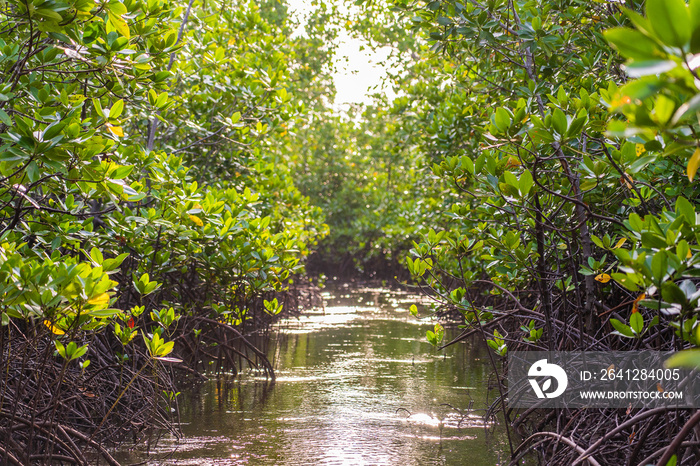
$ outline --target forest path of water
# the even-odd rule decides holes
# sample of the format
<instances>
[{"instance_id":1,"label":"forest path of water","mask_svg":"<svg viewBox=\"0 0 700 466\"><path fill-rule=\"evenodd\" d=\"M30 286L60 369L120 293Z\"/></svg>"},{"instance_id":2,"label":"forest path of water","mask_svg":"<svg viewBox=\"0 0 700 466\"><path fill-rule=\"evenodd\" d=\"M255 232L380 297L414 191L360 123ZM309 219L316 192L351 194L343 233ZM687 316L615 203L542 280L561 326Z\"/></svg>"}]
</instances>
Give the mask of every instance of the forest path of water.
<instances>
[{"instance_id":1,"label":"forest path of water","mask_svg":"<svg viewBox=\"0 0 700 466\"><path fill-rule=\"evenodd\" d=\"M506 457L507 444L500 430L486 432L480 411L466 412L471 400L475 409L487 406L486 387L489 370L484 349L461 344L439 353L425 341L425 332L433 324L417 320L406 310L419 299L411 294L379 288L341 286L324 292L325 310L310 311L300 318L283 321L274 334L270 350L276 366L277 381L272 387L250 374L231 381L212 380L203 385L198 393L183 394L181 400L184 439L176 444L171 440L161 441L157 450L159 455L178 448L168 459L148 464L199 465L247 464L258 465L445 465L494 466ZM138 455L131 454L129 460L136 460Z\"/></svg>"}]
</instances>

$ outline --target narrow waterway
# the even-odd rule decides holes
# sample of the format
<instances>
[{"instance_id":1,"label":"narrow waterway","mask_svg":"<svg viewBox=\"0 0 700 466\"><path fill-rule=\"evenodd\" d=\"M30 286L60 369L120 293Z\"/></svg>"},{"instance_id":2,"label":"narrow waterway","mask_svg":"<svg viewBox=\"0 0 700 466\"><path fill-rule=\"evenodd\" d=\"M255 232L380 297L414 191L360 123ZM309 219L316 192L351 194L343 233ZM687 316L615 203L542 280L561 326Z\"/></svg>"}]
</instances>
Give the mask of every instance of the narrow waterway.
<instances>
[{"instance_id":1,"label":"narrow waterway","mask_svg":"<svg viewBox=\"0 0 700 466\"><path fill-rule=\"evenodd\" d=\"M490 372L486 350L475 343L461 343L440 353L425 341L425 333L434 323L414 318L407 310L412 303L420 304L420 298L408 293L379 288L341 286L324 292L325 309L311 310L300 318L280 322L269 350L276 366L277 380L273 387L250 374L231 380L213 380L202 385L198 391L181 395L182 431L185 437L178 442L166 438L160 442L150 464L195 465L450 465L491 466L506 463L508 446L502 428L484 423L482 416L489 400L486 389ZM143 456L134 452L119 459L127 462L143 461Z\"/></svg>"}]
</instances>

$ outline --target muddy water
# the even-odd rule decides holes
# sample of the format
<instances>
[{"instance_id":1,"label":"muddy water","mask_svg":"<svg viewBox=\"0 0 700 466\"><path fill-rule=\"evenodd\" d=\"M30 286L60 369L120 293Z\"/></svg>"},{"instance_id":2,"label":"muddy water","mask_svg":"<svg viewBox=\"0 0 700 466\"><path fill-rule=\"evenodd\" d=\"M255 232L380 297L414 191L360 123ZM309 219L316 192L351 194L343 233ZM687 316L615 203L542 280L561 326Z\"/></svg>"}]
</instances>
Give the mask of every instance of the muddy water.
<instances>
[{"instance_id":1,"label":"muddy water","mask_svg":"<svg viewBox=\"0 0 700 466\"><path fill-rule=\"evenodd\" d=\"M183 440L165 439L150 454L148 464L194 465L449 465L492 466L506 463L508 447L502 428L483 422L482 413L489 400L486 389L489 372L487 350L475 344L459 344L439 353L425 341L425 333L433 324L425 320L419 321L409 314L408 307L421 299L407 293L378 288L338 287L325 292L325 310L313 310L301 318L284 321L279 326L270 349L278 379L273 387L251 374L232 380L213 380L204 384L197 392L180 395ZM126 463L145 460L143 453L133 452L119 458Z\"/></svg>"}]
</instances>

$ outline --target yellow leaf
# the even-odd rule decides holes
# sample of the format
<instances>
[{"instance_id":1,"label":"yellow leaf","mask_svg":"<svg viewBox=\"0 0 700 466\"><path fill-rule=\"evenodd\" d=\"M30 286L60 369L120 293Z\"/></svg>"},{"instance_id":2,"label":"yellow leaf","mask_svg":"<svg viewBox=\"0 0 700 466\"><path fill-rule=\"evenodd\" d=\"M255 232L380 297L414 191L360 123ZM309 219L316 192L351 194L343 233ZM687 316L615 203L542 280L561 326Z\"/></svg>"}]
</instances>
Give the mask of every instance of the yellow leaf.
<instances>
[{"instance_id":1,"label":"yellow leaf","mask_svg":"<svg viewBox=\"0 0 700 466\"><path fill-rule=\"evenodd\" d=\"M621 183L624 183L630 190L634 188L633 187L631 183L635 182L634 181L633 179L629 174L625 173L620 179Z\"/></svg>"},{"instance_id":2,"label":"yellow leaf","mask_svg":"<svg viewBox=\"0 0 700 466\"><path fill-rule=\"evenodd\" d=\"M97 305L103 307L107 306L109 302L110 298L110 296L106 293L102 293L102 294L92 298L87 301L87 303L93 305Z\"/></svg>"},{"instance_id":3,"label":"yellow leaf","mask_svg":"<svg viewBox=\"0 0 700 466\"><path fill-rule=\"evenodd\" d=\"M506 169L516 167L521 165L521 163L519 159L511 156L508 160L505 167Z\"/></svg>"},{"instance_id":4,"label":"yellow leaf","mask_svg":"<svg viewBox=\"0 0 700 466\"><path fill-rule=\"evenodd\" d=\"M632 310L632 314L639 312L638 307L638 303L642 300L646 298L646 294L644 293L642 293L634 300Z\"/></svg>"},{"instance_id":5,"label":"yellow leaf","mask_svg":"<svg viewBox=\"0 0 700 466\"><path fill-rule=\"evenodd\" d=\"M124 135L123 130L121 126L108 126L108 130L113 134L118 137L123 137Z\"/></svg>"},{"instance_id":6,"label":"yellow leaf","mask_svg":"<svg viewBox=\"0 0 700 466\"><path fill-rule=\"evenodd\" d=\"M203 221L198 217L194 215L189 215L190 220L200 227L203 226Z\"/></svg>"},{"instance_id":7,"label":"yellow leaf","mask_svg":"<svg viewBox=\"0 0 700 466\"><path fill-rule=\"evenodd\" d=\"M49 320L44 320L43 322L52 332L53 333L57 335L61 335L65 334L65 332L56 326L52 324Z\"/></svg>"},{"instance_id":8,"label":"yellow leaf","mask_svg":"<svg viewBox=\"0 0 700 466\"><path fill-rule=\"evenodd\" d=\"M110 11L108 14L108 19L111 24L114 28L116 30L123 36L127 39L131 38L130 37L130 30L128 25L124 19L119 15L114 14Z\"/></svg>"},{"instance_id":9,"label":"yellow leaf","mask_svg":"<svg viewBox=\"0 0 700 466\"><path fill-rule=\"evenodd\" d=\"M614 249L620 248L626 241L626 238L621 238L616 244L613 248Z\"/></svg>"},{"instance_id":10,"label":"yellow leaf","mask_svg":"<svg viewBox=\"0 0 700 466\"><path fill-rule=\"evenodd\" d=\"M643 153L646 151L645 146L642 144L638 143L635 147L636 149L636 154L638 158L642 153Z\"/></svg>"},{"instance_id":11,"label":"yellow leaf","mask_svg":"<svg viewBox=\"0 0 700 466\"><path fill-rule=\"evenodd\" d=\"M609 282L611 278L610 275L603 273L595 277L595 280L601 282L601 283L605 283Z\"/></svg>"},{"instance_id":12,"label":"yellow leaf","mask_svg":"<svg viewBox=\"0 0 700 466\"><path fill-rule=\"evenodd\" d=\"M687 173L688 179L692 182L700 164L700 148L697 148L691 157L688 163L687 168Z\"/></svg>"}]
</instances>

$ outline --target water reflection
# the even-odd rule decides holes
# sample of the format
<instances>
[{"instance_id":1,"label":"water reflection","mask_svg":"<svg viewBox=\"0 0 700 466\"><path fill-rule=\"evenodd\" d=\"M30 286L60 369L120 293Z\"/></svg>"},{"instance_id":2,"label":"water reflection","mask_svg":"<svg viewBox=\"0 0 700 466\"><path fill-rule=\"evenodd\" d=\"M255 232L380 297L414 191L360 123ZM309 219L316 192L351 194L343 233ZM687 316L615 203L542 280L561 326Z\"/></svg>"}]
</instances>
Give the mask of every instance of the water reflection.
<instances>
[{"instance_id":1,"label":"water reflection","mask_svg":"<svg viewBox=\"0 0 700 466\"><path fill-rule=\"evenodd\" d=\"M507 463L507 443L500 428L486 425L480 414L488 402L485 387L489 372L484 348L459 343L440 354L425 341L425 331L434 324L414 319L406 309L418 299L408 293L392 292L378 288L341 288L325 294L325 310L314 311L300 318L281 322L270 350L277 370L277 383L272 387L251 373L234 380L215 380L200 386L199 390L182 396L181 403L184 438L179 443L170 438L160 442L155 453L164 459L149 464L198 465L252 464L257 465L451 465L490 466ZM137 451L120 456L122 461L133 462L143 458Z\"/></svg>"}]
</instances>

